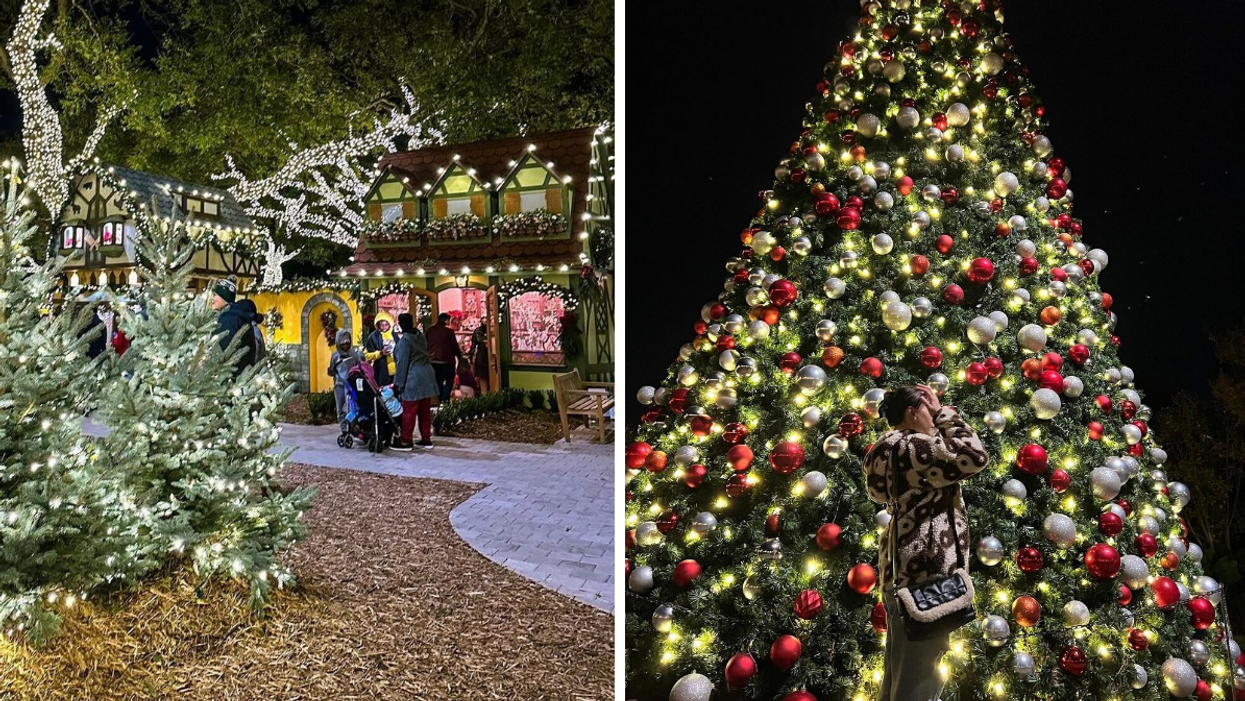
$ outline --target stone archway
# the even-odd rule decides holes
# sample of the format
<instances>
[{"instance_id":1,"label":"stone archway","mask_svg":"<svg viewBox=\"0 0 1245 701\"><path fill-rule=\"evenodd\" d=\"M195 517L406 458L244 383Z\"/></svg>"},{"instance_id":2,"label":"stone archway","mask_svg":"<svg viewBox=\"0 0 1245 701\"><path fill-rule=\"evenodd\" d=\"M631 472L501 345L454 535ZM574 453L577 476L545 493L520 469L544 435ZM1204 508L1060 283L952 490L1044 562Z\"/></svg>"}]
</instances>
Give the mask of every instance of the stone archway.
<instances>
[{"instance_id":1,"label":"stone archway","mask_svg":"<svg viewBox=\"0 0 1245 701\"><path fill-rule=\"evenodd\" d=\"M354 327L354 321L349 306L337 293L323 292L312 296L306 301L301 313L301 351L295 355L293 364L300 392L309 392L311 388L311 360L312 346L311 324L319 321L311 318L312 311L318 306L326 303L330 304L338 311L340 319L338 328L347 329L354 335L357 331Z\"/></svg>"}]
</instances>

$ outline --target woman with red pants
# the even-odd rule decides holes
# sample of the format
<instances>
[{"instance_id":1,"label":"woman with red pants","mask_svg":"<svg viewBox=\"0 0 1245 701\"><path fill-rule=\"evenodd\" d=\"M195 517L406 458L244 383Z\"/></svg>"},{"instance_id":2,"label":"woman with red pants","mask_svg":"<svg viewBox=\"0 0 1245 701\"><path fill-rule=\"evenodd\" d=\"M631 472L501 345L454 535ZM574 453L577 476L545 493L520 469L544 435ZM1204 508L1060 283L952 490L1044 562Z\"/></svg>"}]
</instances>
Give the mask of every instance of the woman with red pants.
<instances>
[{"instance_id":1,"label":"woman with red pants","mask_svg":"<svg viewBox=\"0 0 1245 701\"><path fill-rule=\"evenodd\" d=\"M403 332L395 350L396 370L394 380L394 389L403 406L401 433L398 440L391 446L393 450L408 451L413 450L413 434L417 417L419 422L421 439L417 445L427 448L431 447L431 398L437 395L435 372L432 367L424 333L415 326L412 314L404 313L399 316L398 323Z\"/></svg>"}]
</instances>

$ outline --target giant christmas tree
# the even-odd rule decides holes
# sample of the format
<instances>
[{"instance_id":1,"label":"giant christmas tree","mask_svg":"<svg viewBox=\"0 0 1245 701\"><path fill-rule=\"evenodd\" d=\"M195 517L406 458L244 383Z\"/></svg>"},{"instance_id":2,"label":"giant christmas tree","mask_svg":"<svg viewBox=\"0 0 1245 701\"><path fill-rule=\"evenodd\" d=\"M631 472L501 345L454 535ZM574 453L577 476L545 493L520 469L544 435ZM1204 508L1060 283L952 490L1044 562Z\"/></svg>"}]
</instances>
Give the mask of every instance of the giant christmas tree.
<instances>
[{"instance_id":1,"label":"giant christmas tree","mask_svg":"<svg viewBox=\"0 0 1245 701\"><path fill-rule=\"evenodd\" d=\"M1045 110L1003 28L1000 2L865 1L857 35L841 43L810 105L804 129L778 168L762 209L743 233L744 251L728 263L724 291L704 308L665 385L639 392L645 408L627 446L627 678L629 698L713 699L869 700L877 697L886 624L877 584L877 540L888 519L865 495L861 460L873 438L887 429L876 413L884 388L928 383L978 431L992 457L989 467L963 484L976 554L971 563L979 621L958 631L939 671L949 678L943 700L1240 698L1240 651L1230 637L1217 582L1201 573L1201 553L1178 514L1190 497L1147 424L1151 413L1120 358L1111 298L1098 284L1108 256L1083 242L1081 222L1074 217L1070 167L1043 133Z\"/></svg>"}]
</instances>

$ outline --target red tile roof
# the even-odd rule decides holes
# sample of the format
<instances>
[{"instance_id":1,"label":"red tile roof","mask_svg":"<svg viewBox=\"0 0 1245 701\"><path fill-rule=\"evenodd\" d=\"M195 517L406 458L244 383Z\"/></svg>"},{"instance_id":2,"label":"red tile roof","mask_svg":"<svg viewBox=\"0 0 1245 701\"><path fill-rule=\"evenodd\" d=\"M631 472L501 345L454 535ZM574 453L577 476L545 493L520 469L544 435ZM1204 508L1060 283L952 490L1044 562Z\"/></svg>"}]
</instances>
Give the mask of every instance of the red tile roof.
<instances>
[{"instance_id":1,"label":"red tile roof","mask_svg":"<svg viewBox=\"0 0 1245 701\"><path fill-rule=\"evenodd\" d=\"M569 219L571 239L520 242L503 240L495 233L491 242L453 246L432 246L420 240L406 244L379 244L373 248L367 240L360 240L353 264L345 269L350 275L364 271L370 275L380 268L389 274L398 269L409 271L431 260L450 270L460 269L465 264L477 270L502 260L514 262L528 269L538 263L553 267L565 263L577 268L583 245L577 235L582 229L582 217L587 208L588 181L591 173L592 141L596 128L588 127L558 132L447 146L441 146L388 154L381 159L379 167L410 179L411 186L418 188L439 178L438 168L448 168L456 154L464 167L475 169L477 177L490 184L510 173L512 161L518 161L525 155L529 144L536 144L535 156L543 162L552 162L555 173L572 178L573 198Z\"/></svg>"}]
</instances>

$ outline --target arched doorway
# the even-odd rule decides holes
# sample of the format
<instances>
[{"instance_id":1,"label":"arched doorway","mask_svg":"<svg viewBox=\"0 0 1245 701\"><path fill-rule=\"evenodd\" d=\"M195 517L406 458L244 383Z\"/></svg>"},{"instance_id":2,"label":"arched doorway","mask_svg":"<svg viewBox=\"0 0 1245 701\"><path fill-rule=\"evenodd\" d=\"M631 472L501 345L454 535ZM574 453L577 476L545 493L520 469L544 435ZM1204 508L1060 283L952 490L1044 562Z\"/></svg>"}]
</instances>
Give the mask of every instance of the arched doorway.
<instances>
[{"instance_id":1,"label":"arched doorway","mask_svg":"<svg viewBox=\"0 0 1245 701\"><path fill-rule=\"evenodd\" d=\"M357 334L349 307L337 294L321 293L310 297L305 304L301 315L302 341L303 347L308 354L308 370L307 385L310 392L333 391L333 380L327 374L329 361L335 348L325 329L322 319L327 312L336 316L336 328L350 330L353 339Z\"/></svg>"}]
</instances>

